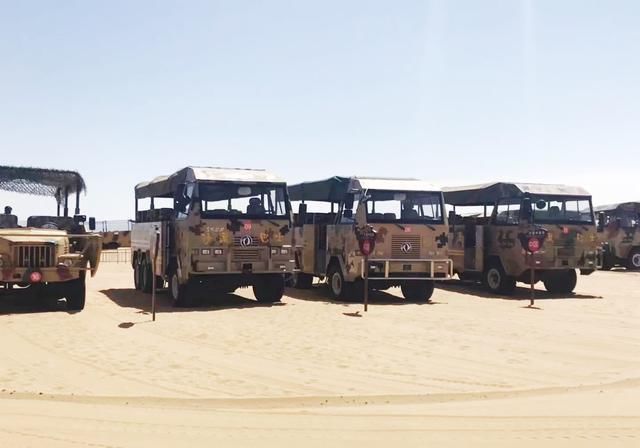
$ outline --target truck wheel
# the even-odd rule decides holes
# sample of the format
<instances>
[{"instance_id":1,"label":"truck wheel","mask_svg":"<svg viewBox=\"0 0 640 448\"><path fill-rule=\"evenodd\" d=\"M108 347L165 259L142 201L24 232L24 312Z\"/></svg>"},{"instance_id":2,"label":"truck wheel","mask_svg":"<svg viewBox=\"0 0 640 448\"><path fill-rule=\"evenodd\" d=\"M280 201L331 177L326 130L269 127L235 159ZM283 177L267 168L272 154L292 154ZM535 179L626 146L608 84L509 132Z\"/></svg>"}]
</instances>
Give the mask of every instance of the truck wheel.
<instances>
[{"instance_id":1,"label":"truck wheel","mask_svg":"<svg viewBox=\"0 0 640 448\"><path fill-rule=\"evenodd\" d=\"M136 257L136 260L133 266L134 286L136 290L141 291L142 289L142 282L141 275L142 275L140 259Z\"/></svg>"},{"instance_id":2,"label":"truck wheel","mask_svg":"<svg viewBox=\"0 0 640 448\"><path fill-rule=\"evenodd\" d=\"M341 268L338 264L334 263L329 268L327 275L327 280L330 291L332 295L335 299L342 299L346 298L347 294L347 286L344 279Z\"/></svg>"},{"instance_id":3,"label":"truck wheel","mask_svg":"<svg viewBox=\"0 0 640 448\"><path fill-rule=\"evenodd\" d=\"M548 273L546 277L542 280L548 292L555 294L568 294L574 291L577 281L577 275L574 269L566 270Z\"/></svg>"},{"instance_id":4,"label":"truck wheel","mask_svg":"<svg viewBox=\"0 0 640 448\"><path fill-rule=\"evenodd\" d=\"M285 284L284 283L284 277L276 274L277 275L264 275L259 277L253 287L254 296L259 303L272 303L280 301L284 293Z\"/></svg>"},{"instance_id":5,"label":"truck wheel","mask_svg":"<svg viewBox=\"0 0 640 448\"><path fill-rule=\"evenodd\" d=\"M150 262L149 263L145 257L142 262L140 268L141 273L140 276L140 283L141 291L145 293L152 293L152 281L153 275Z\"/></svg>"},{"instance_id":6,"label":"truck wheel","mask_svg":"<svg viewBox=\"0 0 640 448\"><path fill-rule=\"evenodd\" d=\"M434 290L434 281L425 281L418 280L414 281L409 281L405 282L401 285L401 289L402 293L406 300L410 300L416 302L426 302L432 297Z\"/></svg>"},{"instance_id":7,"label":"truck wheel","mask_svg":"<svg viewBox=\"0 0 640 448\"><path fill-rule=\"evenodd\" d=\"M293 287L297 289L310 289L313 284L313 275L308 274L300 272L293 274Z\"/></svg>"},{"instance_id":8,"label":"truck wheel","mask_svg":"<svg viewBox=\"0 0 640 448\"><path fill-rule=\"evenodd\" d=\"M493 293L505 295L511 295L514 293L516 286L516 281L514 277L507 275L503 268L499 262L495 262L490 264L484 273L484 285Z\"/></svg>"},{"instance_id":9,"label":"truck wheel","mask_svg":"<svg viewBox=\"0 0 640 448\"><path fill-rule=\"evenodd\" d=\"M627 268L630 270L640 270L640 248L637 247L633 249L629 255L627 264Z\"/></svg>"},{"instance_id":10,"label":"truck wheel","mask_svg":"<svg viewBox=\"0 0 640 448\"><path fill-rule=\"evenodd\" d=\"M82 273L80 278L66 282L64 295L65 294L67 305L67 310L78 311L83 310L85 306L86 292L85 276Z\"/></svg>"},{"instance_id":11,"label":"truck wheel","mask_svg":"<svg viewBox=\"0 0 640 448\"><path fill-rule=\"evenodd\" d=\"M192 306L194 302L189 296L189 289L187 284L181 285L179 281L177 272L173 272L169 279L169 290L172 301L172 305L175 307L187 307Z\"/></svg>"}]
</instances>

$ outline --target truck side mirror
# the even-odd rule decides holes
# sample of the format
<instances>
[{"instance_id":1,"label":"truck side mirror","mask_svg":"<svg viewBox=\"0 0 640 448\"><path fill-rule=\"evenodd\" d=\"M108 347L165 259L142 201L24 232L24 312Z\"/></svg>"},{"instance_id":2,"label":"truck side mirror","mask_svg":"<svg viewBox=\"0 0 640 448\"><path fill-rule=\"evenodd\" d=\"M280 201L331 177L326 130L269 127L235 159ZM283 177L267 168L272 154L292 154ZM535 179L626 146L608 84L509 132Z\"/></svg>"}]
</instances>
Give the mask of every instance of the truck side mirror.
<instances>
[{"instance_id":1,"label":"truck side mirror","mask_svg":"<svg viewBox=\"0 0 640 448\"><path fill-rule=\"evenodd\" d=\"M299 203L298 213L296 219L296 225L299 226L303 226L306 221L307 208L307 204L301 203L300 205Z\"/></svg>"},{"instance_id":2,"label":"truck side mirror","mask_svg":"<svg viewBox=\"0 0 640 448\"><path fill-rule=\"evenodd\" d=\"M453 232L456 218L455 220L456 215L454 210L450 210L448 214L448 220L449 228L450 232Z\"/></svg>"},{"instance_id":3,"label":"truck side mirror","mask_svg":"<svg viewBox=\"0 0 640 448\"><path fill-rule=\"evenodd\" d=\"M598 212L597 217L597 231L599 232L603 232L604 230L605 216L604 212Z\"/></svg>"},{"instance_id":4,"label":"truck side mirror","mask_svg":"<svg viewBox=\"0 0 640 448\"><path fill-rule=\"evenodd\" d=\"M93 231L96 229L96 221L95 217L90 217L89 220L89 228L92 232Z\"/></svg>"}]
</instances>

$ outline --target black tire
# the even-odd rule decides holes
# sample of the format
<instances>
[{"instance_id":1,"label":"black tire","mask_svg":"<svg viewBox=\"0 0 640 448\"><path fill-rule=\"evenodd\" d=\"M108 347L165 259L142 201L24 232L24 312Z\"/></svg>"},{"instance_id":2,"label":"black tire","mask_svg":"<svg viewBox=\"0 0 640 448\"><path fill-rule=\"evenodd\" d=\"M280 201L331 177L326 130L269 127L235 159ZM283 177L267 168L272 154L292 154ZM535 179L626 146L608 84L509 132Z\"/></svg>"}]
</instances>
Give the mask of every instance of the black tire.
<instances>
[{"instance_id":1,"label":"black tire","mask_svg":"<svg viewBox=\"0 0 640 448\"><path fill-rule=\"evenodd\" d=\"M86 285L84 273L81 273L81 277L65 283L65 296L68 310L73 311L79 311L84 310L86 298Z\"/></svg>"},{"instance_id":2,"label":"black tire","mask_svg":"<svg viewBox=\"0 0 640 448\"><path fill-rule=\"evenodd\" d=\"M511 295L515 292L516 284L515 277L507 275L500 262L495 262L490 264L486 269L483 276L483 282L486 288L492 293L504 295Z\"/></svg>"},{"instance_id":3,"label":"black tire","mask_svg":"<svg viewBox=\"0 0 640 448\"><path fill-rule=\"evenodd\" d=\"M270 303L279 302L284 294L285 285L284 276L276 274L260 275L253 286L254 295L257 301L261 303Z\"/></svg>"},{"instance_id":4,"label":"black tire","mask_svg":"<svg viewBox=\"0 0 640 448\"><path fill-rule=\"evenodd\" d=\"M178 278L177 272L173 272L169 278L169 293L174 307L187 307L194 306L195 302L193 298L190 295L188 284L180 284Z\"/></svg>"},{"instance_id":5,"label":"black tire","mask_svg":"<svg viewBox=\"0 0 640 448\"><path fill-rule=\"evenodd\" d=\"M308 289L312 288L314 276L309 274L299 272L294 274L293 275L293 287L297 289Z\"/></svg>"},{"instance_id":6,"label":"black tire","mask_svg":"<svg viewBox=\"0 0 640 448\"><path fill-rule=\"evenodd\" d=\"M330 292L333 298L338 299L344 299L348 297L348 287L344 279L341 268L338 264L335 263L330 265L327 274L327 283Z\"/></svg>"},{"instance_id":7,"label":"black tire","mask_svg":"<svg viewBox=\"0 0 640 448\"><path fill-rule=\"evenodd\" d=\"M153 276L152 269L151 265L145 257L142 261L140 265L140 287L142 292L147 293L152 293L152 280Z\"/></svg>"},{"instance_id":8,"label":"black tire","mask_svg":"<svg viewBox=\"0 0 640 448\"><path fill-rule=\"evenodd\" d=\"M409 300L415 302L427 302L432 297L434 290L434 281L428 281L416 280L414 281L407 281L401 284L401 289L402 293L406 300Z\"/></svg>"},{"instance_id":9,"label":"black tire","mask_svg":"<svg viewBox=\"0 0 640 448\"><path fill-rule=\"evenodd\" d=\"M637 247L632 249L628 257L628 259L626 265L627 269L636 271L640 269L640 248Z\"/></svg>"},{"instance_id":10,"label":"black tire","mask_svg":"<svg viewBox=\"0 0 640 448\"><path fill-rule=\"evenodd\" d=\"M548 272L543 280L543 282L547 291L554 294L567 294L572 293L576 286L577 282L577 275L575 269L568 269L570 270L554 271Z\"/></svg>"},{"instance_id":11,"label":"black tire","mask_svg":"<svg viewBox=\"0 0 640 448\"><path fill-rule=\"evenodd\" d=\"M137 257L133 265L133 266L134 288L139 291L143 290L142 289L141 272L142 274L141 267L140 258Z\"/></svg>"}]
</instances>

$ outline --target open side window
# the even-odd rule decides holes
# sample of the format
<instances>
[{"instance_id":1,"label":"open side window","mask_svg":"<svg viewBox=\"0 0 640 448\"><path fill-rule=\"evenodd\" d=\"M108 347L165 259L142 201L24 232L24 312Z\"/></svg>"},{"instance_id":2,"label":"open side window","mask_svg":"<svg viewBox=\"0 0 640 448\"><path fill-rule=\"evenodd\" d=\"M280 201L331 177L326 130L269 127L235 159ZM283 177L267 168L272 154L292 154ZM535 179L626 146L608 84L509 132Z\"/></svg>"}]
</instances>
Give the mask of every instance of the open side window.
<instances>
[{"instance_id":1,"label":"open side window","mask_svg":"<svg viewBox=\"0 0 640 448\"><path fill-rule=\"evenodd\" d=\"M521 207L521 202L520 198L506 198L498 201L494 210L493 223L497 225L518 225L520 221Z\"/></svg>"}]
</instances>

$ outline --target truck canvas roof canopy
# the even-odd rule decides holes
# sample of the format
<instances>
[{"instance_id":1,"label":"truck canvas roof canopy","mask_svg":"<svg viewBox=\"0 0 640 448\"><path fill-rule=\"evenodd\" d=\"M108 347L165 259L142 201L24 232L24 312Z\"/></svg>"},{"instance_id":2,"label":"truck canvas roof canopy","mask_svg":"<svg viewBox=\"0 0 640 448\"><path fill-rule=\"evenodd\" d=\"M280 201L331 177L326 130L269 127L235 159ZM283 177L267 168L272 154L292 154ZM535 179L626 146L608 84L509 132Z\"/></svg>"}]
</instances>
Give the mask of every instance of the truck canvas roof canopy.
<instances>
[{"instance_id":1,"label":"truck canvas roof canopy","mask_svg":"<svg viewBox=\"0 0 640 448\"><path fill-rule=\"evenodd\" d=\"M329 202L339 202L343 200L345 194L369 190L404 191L411 191L426 192L441 191L441 189L429 183L417 179L401 178L346 177L336 176L325 180L306 182L289 186L289 196L291 201L299 201L303 200Z\"/></svg>"},{"instance_id":2,"label":"truck canvas roof canopy","mask_svg":"<svg viewBox=\"0 0 640 448\"><path fill-rule=\"evenodd\" d=\"M24 167L4 166L0 166L0 189L13 192L45 196L53 196L60 201L61 195L64 194L65 190L69 193L78 193L86 190L86 185L82 177L78 172L62 170Z\"/></svg>"},{"instance_id":3,"label":"truck canvas roof canopy","mask_svg":"<svg viewBox=\"0 0 640 448\"><path fill-rule=\"evenodd\" d=\"M640 214L640 202L625 202L621 203L599 206L594 208L594 212L614 212L612 211L621 212L627 212L636 213Z\"/></svg>"},{"instance_id":4,"label":"truck canvas roof canopy","mask_svg":"<svg viewBox=\"0 0 640 448\"><path fill-rule=\"evenodd\" d=\"M135 188L135 192L136 198L157 197L173 197L178 185L194 182L204 182L211 183L220 182L243 183L253 184L258 183L286 183L283 179L264 170L232 168L208 167L194 167L190 166L182 169L171 175L157 177L151 181L138 184Z\"/></svg>"},{"instance_id":5,"label":"truck canvas roof canopy","mask_svg":"<svg viewBox=\"0 0 640 448\"><path fill-rule=\"evenodd\" d=\"M443 188L445 203L456 206L478 206L492 204L503 198L510 198L521 197L527 194L535 195L558 196L581 196L590 197L590 194L584 189L580 187L554 184L513 183L503 182L491 183L457 187L447 187Z\"/></svg>"}]
</instances>

